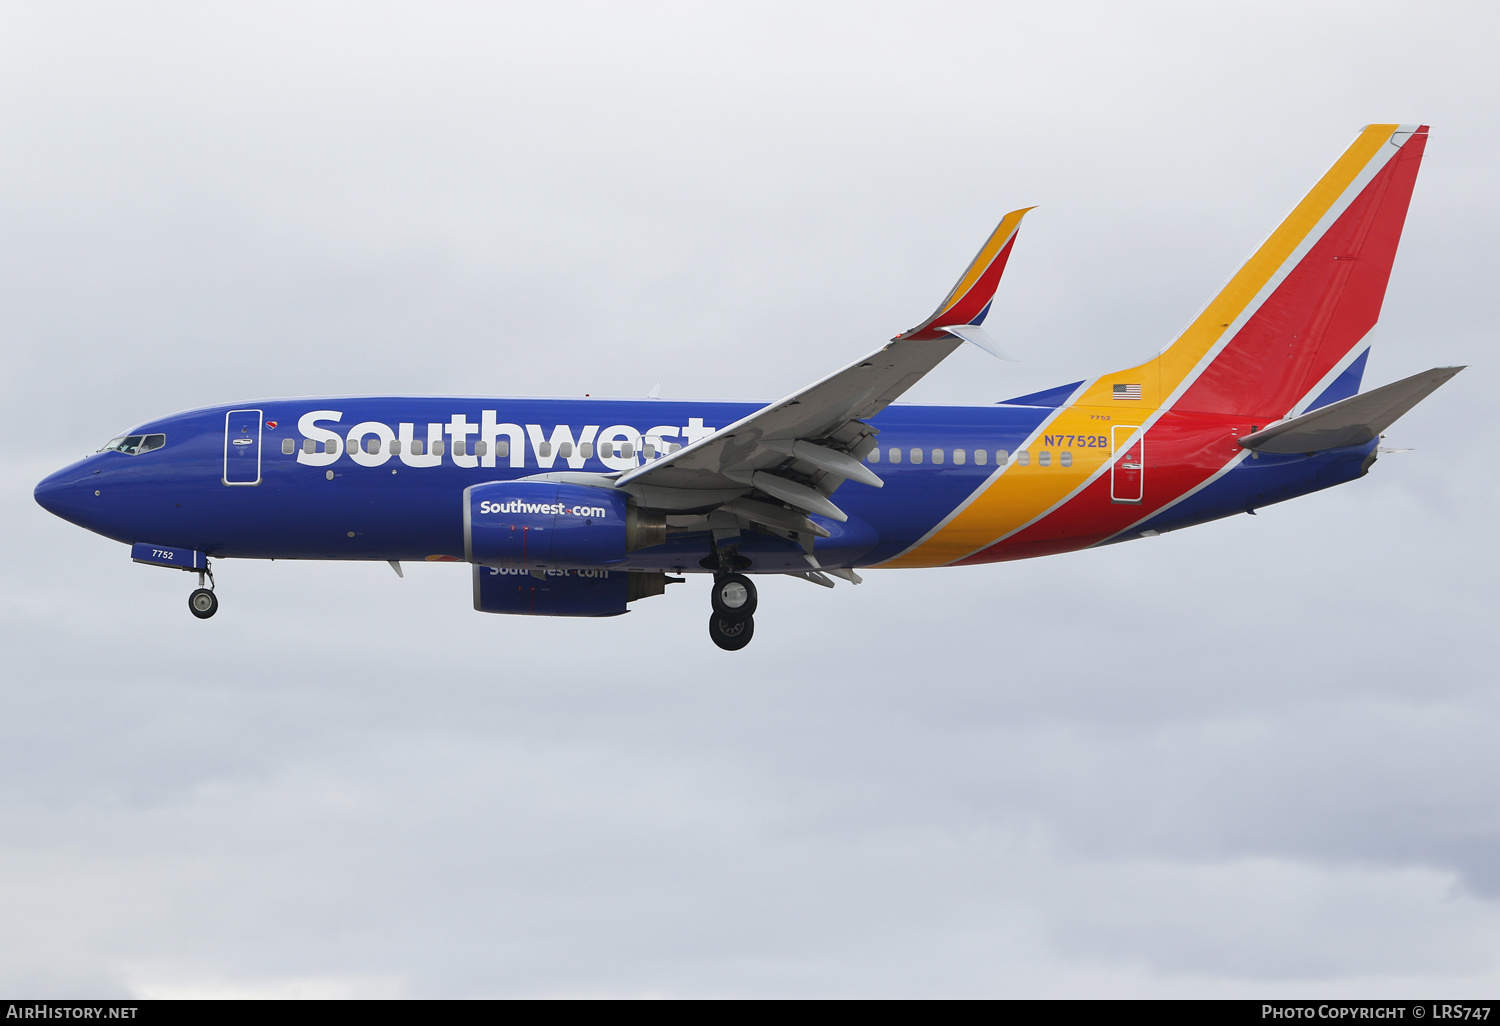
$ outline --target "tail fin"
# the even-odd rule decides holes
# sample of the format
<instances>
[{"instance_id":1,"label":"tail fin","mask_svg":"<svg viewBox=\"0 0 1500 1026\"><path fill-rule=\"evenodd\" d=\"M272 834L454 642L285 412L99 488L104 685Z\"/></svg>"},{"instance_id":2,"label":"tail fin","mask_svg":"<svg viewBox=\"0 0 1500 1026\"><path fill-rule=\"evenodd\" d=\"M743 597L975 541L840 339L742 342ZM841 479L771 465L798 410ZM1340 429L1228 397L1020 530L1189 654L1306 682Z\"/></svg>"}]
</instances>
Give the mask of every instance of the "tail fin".
<instances>
[{"instance_id":1,"label":"tail fin","mask_svg":"<svg viewBox=\"0 0 1500 1026\"><path fill-rule=\"evenodd\" d=\"M1300 412L1343 375L1363 356L1362 339L1377 321L1428 133L1427 125L1367 125L1341 157L1173 343L1149 363L1100 378L1078 402L1103 405L1172 407L1184 411L1246 415L1269 421Z\"/></svg>"},{"instance_id":2,"label":"tail fin","mask_svg":"<svg viewBox=\"0 0 1500 1026\"><path fill-rule=\"evenodd\" d=\"M1169 347L1146 364L1061 389L1011 401L1055 407L1019 446L1068 446L1109 422L1109 446L1081 450L1056 466L1011 461L925 537L881 566L927 566L1039 555L1105 540L1177 502L1247 455L1244 447L1221 438L1210 447L1191 417L1175 417L1174 410L1233 415L1221 426L1240 433L1252 447L1272 438L1259 428L1326 404L1327 415L1297 421L1284 435L1284 445L1362 437L1421 397L1422 381L1402 382L1366 401L1336 402L1357 390L1365 347L1362 340L1377 319L1426 140L1427 126L1370 125ZM1117 493L1114 467L1142 474L1142 453L1154 453L1155 493L1127 473L1134 490Z\"/></svg>"}]
</instances>

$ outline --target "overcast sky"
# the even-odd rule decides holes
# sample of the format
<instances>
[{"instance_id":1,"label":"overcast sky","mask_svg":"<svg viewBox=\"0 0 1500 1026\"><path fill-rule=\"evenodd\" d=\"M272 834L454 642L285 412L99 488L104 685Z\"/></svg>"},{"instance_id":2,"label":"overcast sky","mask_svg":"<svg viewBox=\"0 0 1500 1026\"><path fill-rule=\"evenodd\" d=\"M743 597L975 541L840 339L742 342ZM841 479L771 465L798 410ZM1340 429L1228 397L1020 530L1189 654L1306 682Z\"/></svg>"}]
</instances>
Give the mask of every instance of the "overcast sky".
<instances>
[{"instance_id":1,"label":"overcast sky","mask_svg":"<svg viewBox=\"0 0 1500 1026\"><path fill-rule=\"evenodd\" d=\"M13 996L328 995L1493 996L1500 987L1500 736L1494 403L1500 11L1483 3L1005 4L316 4L2 4L0 15L0 525L11 540L0 583L0 992ZM790 579L763 584L755 644L736 655L710 645L702 577L603 622L475 614L465 567L222 561L217 618L189 616L186 576L129 563L127 549L47 515L30 497L35 482L135 423L189 407L273 396L365 392L641 395L773 399L859 356L928 315L1003 212L1034 203L988 323L1026 362L1006 365L966 346L908 395L929 402L988 402L1136 363L1167 343L1366 123L1386 120L1434 126L1365 381L1376 385L1435 365L1472 365L1388 433L1392 454L1361 481L1247 516L1099 551L987 567L879 572L830 592Z\"/></svg>"}]
</instances>

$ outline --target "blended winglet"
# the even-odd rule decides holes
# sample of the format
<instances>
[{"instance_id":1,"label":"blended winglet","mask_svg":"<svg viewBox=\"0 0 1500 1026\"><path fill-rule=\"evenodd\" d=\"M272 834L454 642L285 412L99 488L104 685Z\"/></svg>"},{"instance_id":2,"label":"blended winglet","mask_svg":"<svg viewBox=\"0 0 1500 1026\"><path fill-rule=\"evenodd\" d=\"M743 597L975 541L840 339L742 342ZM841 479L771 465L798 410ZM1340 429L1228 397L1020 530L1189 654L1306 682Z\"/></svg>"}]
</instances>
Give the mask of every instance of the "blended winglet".
<instances>
[{"instance_id":1,"label":"blended winglet","mask_svg":"<svg viewBox=\"0 0 1500 1026\"><path fill-rule=\"evenodd\" d=\"M1022 218L1035 207L1027 207L1006 214L944 301L932 315L919 325L894 337L893 341L918 340L935 340L951 334L944 326L977 326L984 321L1011 252Z\"/></svg>"}]
</instances>

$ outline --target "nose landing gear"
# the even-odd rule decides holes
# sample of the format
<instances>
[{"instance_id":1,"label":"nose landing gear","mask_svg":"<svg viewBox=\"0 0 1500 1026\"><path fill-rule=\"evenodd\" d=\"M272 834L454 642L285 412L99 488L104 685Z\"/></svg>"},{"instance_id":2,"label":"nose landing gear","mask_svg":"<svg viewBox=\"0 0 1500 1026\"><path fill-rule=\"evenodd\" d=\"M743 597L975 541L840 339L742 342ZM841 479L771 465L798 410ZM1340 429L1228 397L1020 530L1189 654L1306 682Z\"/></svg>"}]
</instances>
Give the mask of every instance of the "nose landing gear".
<instances>
[{"instance_id":1,"label":"nose landing gear","mask_svg":"<svg viewBox=\"0 0 1500 1026\"><path fill-rule=\"evenodd\" d=\"M189 595L188 605L193 615L201 619L206 619L213 616L218 608L218 601L213 591L205 588L198 588Z\"/></svg>"},{"instance_id":2,"label":"nose landing gear","mask_svg":"<svg viewBox=\"0 0 1500 1026\"><path fill-rule=\"evenodd\" d=\"M736 651L746 647L753 636L754 628L753 616L758 600L755 585L746 575L730 572L721 572L715 576L711 599L713 610L709 622L709 634L716 646L727 651Z\"/></svg>"},{"instance_id":3,"label":"nose landing gear","mask_svg":"<svg viewBox=\"0 0 1500 1026\"><path fill-rule=\"evenodd\" d=\"M200 619L207 619L211 617L217 612L219 603L213 588L213 578L212 571L205 561L205 569L199 572L199 587L190 594L188 601L189 609L194 616ZM208 587L204 587L206 577Z\"/></svg>"}]
</instances>

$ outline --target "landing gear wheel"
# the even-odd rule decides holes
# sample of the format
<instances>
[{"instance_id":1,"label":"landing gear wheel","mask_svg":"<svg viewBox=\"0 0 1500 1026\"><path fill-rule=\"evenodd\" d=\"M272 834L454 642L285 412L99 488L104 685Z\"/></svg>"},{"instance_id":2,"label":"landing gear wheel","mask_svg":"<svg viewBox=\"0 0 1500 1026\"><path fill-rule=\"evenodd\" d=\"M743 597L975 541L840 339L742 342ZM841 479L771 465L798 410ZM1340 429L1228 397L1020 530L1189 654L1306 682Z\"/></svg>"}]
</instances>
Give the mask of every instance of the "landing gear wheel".
<instances>
[{"instance_id":1,"label":"landing gear wheel","mask_svg":"<svg viewBox=\"0 0 1500 1026\"><path fill-rule=\"evenodd\" d=\"M188 600L190 610L194 616L200 619L206 619L212 617L218 609L218 601L213 591L205 588L198 588L191 593Z\"/></svg>"},{"instance_id":2,"label":"landing gear wheel","mask_svg":"<svg viewBox=\"0 0 1500 1026\"><path fill-rule=\"evenodd\" d=\"M720 648L727 651L736 651L745 647L753 637L754 630L753 617L733 618L714 613L710 616L709 633L714 643Z\"/></svg>"},{"instance_id":3,"label":"landing gear wheel","mask_svg":"<svg viewBox=\"0 0 1500 1026\"><path fill-rule=\"evenodd\" d=\"M728 618L747 618L753 615L756 610L758 600L755 586L749 578L738 573L716 574L711 598L712 606L716 615Z\"/></svg>"}]
</instances>

